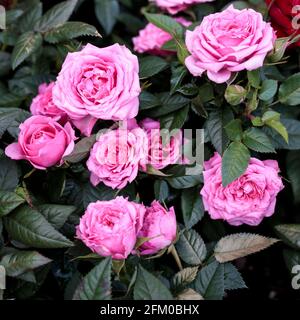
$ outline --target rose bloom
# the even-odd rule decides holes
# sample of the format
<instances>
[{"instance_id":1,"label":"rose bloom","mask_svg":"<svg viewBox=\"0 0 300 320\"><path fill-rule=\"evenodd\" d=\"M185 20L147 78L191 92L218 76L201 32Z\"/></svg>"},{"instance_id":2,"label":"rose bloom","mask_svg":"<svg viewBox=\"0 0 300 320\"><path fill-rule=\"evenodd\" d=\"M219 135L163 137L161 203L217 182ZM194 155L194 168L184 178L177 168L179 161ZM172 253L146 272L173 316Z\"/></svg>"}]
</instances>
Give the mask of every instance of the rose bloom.
<instances>
[{"instance_id":1,"label":"rose bloom","mask_svg":"<svg viewBox=\"0 0 300 320\"><path fill-rule=\"evenodd\" d=\"M228 81L233 71L236 72L243 70L254 70L262 66L266 56L273 48L276 37L273 29L269 23L264 22L261 14L251 9L237 10L231 5L224 11L206 16L200 25L193 31L187 31L186 36L186 44L191 55L185 59L185 63L190 72L195 76L201 76L204 71L207 71L208 78L214 82L221 83Z\"/></svg>"},{"instance_id":2,"label":"rose bloom","mask_svg":"<svg viewBox=\"0 0 300 320\"><path fill-rule=\"evenodd\" d=\"M138 114L140 88L139 77L139 66L137 57L134 55L124 46L117 44L104 48L98 48L88 43L80 52L68 53L53 89L53 101L59 108L66 112L71 119L74 125L85 135L90 135L93 127L97 119L112 120L124 120L133 118Z\"/></svg>"},{"instance_id":3,"label":"rose bloom","mask_svg":"<svg viewBox=\"0 0 300 320\"><path fill-rule=\"evenodd\" d=\"M139 35L133 38L134 50L140 53L144 53L146 52L150 54L157 55L161 55L163 56L172 53L172 51L161 49L163 45L172 39L172 36L168 33L152 24L153 23L148 23L146 27L139 31ZM183 26L188 27L192 23L181 17L178 18L176 18L177 22L181 23Z\"/></svg>"},{"instance_id":4,"label":"rose bloom","mask_svg":"<svg viewBox=\"0 0 300 320\"><path fill-rule=\"evenodd\" d=\"M144 167L147 155L148 147L147 135L145 131L137 126L135 120L130 120L127 129L121 128L109 131L100 135L97 142L94 145L91 151L90 156L87 162L87 166L91 174L90 179L92 184L96 186L101 182L114 189L123 189L127 184L132 182L136 178L140 166Z\"/></svg>"},{"instance_id":5,"label":"rose bloom","mask_svg":"<svg viewBox=\"0 0 300 320\"><path fill-rule=\"evenodd\" d=\"M25 159L29 161L35 168L43 170L54 165L63 163L62 159L73 151L74 147L75 133L70 124L68 122L63 126L61 125L53 119L49 117L37 115L29 118L23 123L20 126L20 131L17 143L13 143L6 147L5 154L12 159L17 160Z\"/></svg>"},{"instance_id":6,"label":"rose bloom","mask_svg":"<svg viewBox=\"0 0 300 320\"><path fill-rule=\"evenodd\" d=\"M230 224L236 226L243 224L255 226L261 222L264 217L269 217L274 213L277 195L283 188L283 184L281 179L278 174L279 170L277 161L271 160L261 161L255 158L251 158L246 172L240 177L225 187L222 186L222 172L221 174L222 161L221 156L216 152L212 158L204 163L204 186L201 191L204 206L210 215L212 219L221 219L225 220Z\"/></svg>"},{"instance_id":7,"label":"rose bloom","mask_svg":"<svg viewBox=\"0 0 300 320\"><path fill-rule=\"evenodd\" d=\"M153 254L165 248L174 242L176 238L177 225L175 212L173 206L167 211L159 202L155 200L152 202L151 206L146 208L146 212L143 226L141 230L138 235L138 238L147 238L151 239L142 244L138 249L140 254L143 255Z\"/></svg>"},{"instance_id":8,"label":"rose bloom","mask_svg":"<svg viewBox=\"0 0 300 320\"><path fill-rule=\"evenodd\" d=\"M271 23L274 28L277 32L277 37L287 37L291 35L295 35L300 33L299 28L299 18L300 0L265 0L265 1L269 8L269 14L271 18ZM294 45L300 46L300 40ZM293 19L295 19L295 24L293 27ZM295 6L299 6L298 10Z\"/></svg>"},{"instance_id":9,"label":"rose bloom","mask_svg":"<svg viewBox=\"0 0 300 320\"><path fill-rule=\"evenodd\" d=\"M90 248L94 252L105 257L110 255L114 259L126 259L134 248L137 238L137 234L141 228L145 212L145 208L143 205L128 201L125 197L118 197L117 198L109 201L99 201L89 204L76 229L76 234L77 238L83 241L86 246Z\"/></svg>"},{"instance_id":10,"label":"rose bloom","mask_svg":"<svg viewBox=\"0 0 300 320\"><path fill-rule=\"evenodd\" d=\"M66 113L57 107L53 102L52 95L52 91L54 86L54 82L52 82L48 84L44 83L39 86L38 90L38 94L32 101L30 108L31 113L34 115L42 115L57 119L58 120L62 119L64 123L67 117Z\"/></svg>"},{"instance_id":11,"label":"rose bloom","mask_svg":"<svg viewBox=\"0 0 300 320\"><path fill-rule=\"evenodd\" d=\"M212 0L151 0L149 1L155 2L157 6L164 10L168 11L171 14L176 14L181 11L185 10L190 6L196 4L208 2L214 1Z\"/></svg>"},{"instance_id":12,"label":"rose bloom","mask_svg":"<svg viewBox=\"0 0 300 320\"><path fill-rule=\"evenodd\" d=\"M160 170L166 167L171 164L181 163L182 157L182 134L181 130L178 130L175 135L170 137L170 141L168 141L164 144L162 143L162 139L160 135L160 122L149 118L147 118L142 121L138 124L147 132L148 140L148 158L147 163L156 169Z\"/></svg>"}]
</instances>

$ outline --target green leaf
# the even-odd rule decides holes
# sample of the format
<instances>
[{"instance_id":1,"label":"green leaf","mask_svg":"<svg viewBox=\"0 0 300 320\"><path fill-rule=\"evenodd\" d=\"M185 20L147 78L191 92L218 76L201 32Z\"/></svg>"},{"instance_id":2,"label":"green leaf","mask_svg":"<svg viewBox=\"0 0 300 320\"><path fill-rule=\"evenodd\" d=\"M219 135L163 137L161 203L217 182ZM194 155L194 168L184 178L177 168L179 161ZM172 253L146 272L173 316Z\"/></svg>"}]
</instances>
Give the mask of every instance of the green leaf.
<instances>
[{"instance_id":1,"label":"green leaf","mask_svg":"<svg viewBox=\"0 0 300 320\"><path fill-rule=\"evenodd\" d=\"M206 252L206 247L204 242L200 236L195 230L191 229L190 230L186 230L182 233L181 234L179 239L177 243L176 244L176 248L180 257L188 264L193 265L201 265L206 257L207 251Z\"/></svg>"},{"instance_id":2,"label":"green leaf","mask_svg":"<svg viewBox=\"0 0 300 320\"><path fill-rule=\"evenodd\" d=\"M232 182L241 176L245 171L247 169L250 158L250 153L248 149L240 142L235 141L231 143L224 153L222 161L222 183L224 187L225 187Z\"/></svg>"},{"instance_id":3,"label":"green leaf","mask_svg":"<svg viewBox=\"0 0 300 320\"><path fill-rule=\"evenodd\" d=\"M225 125L230 122L233 118L233 114L232 111L228 108L223 108L225 109L221 109L209 113L209 116L206 122L206 126L211 142L219 154L223 154L224 151L229 142L229 140L224 130Z\"/></svg>"},{"instance_id":4,"label":"green leaf","mask_svg":"<svg viewBox=\"0 0 300 320\"><path fill-rule=\"evenodd\" d=\"M55 28L45 33L44 38L47 42L55 44L55 43L62 42L76 38L82 36L90 36L101 37L101 36L95 27L89 24L81 22L75 22L71 21L73 22L67 22L62 25Z\"/></svg>"},{"instance_id":5,"label":"green leaf","mask_svg":"<svg viewBox=\"0 0 300 320\"><path fill-rule=\"evenodd\" d=\"M120 9L119 4L117 0L95 0L95 13L98 20L104 29L108 36L111 32L115 24L120 13Z\"/></svg>"},{"instance_id":6,"label":"green leaf","mask_svg":"<svg viewBox=\"0 0 300 320\"><path fill-rule=\"evenodd\" d=\"M300 159L300 151L296 150L294 151L290 151L287 155L286 164L288 179L290 180L293 192L294 197L294 201L298 204L300 201L300 165L299 167Z\"/></svg>"},{"instance_id":7,"label":"green leaf","mask_svg":"<svg viewBox=\"0 0 300 320\"><path fill-rule=\"evenodd\" d=\"M42 37L40 33L35 33L31 31L30 31L21 35L17 40L17 42L13 50L12 55L12 68L15 69L27 58L32 54L41 46L42 42Z\"/></svg>"},{"instance_id":8,"label":"green leaf","mask_svg":"<svg viewBox=\"0 0 300 320\"><path fill-rule=\"evenodd\" d=\"M98 200L102 200L103 201L107 200L111 200L115 198L116 191L108 187L107 187L103 184L98 185L97 187L93 187L90 183L87 183L83 188L83 195L82 193L84 209L85 208L89 205L89 204Z\"/></svg>"},{"instance_id":9,"label":"green leaf","mask_svg":"<svg viewBox=\"0 0 300 320\"><path fill-rule=\"evenodd\" d=\"M4 76L8 74L10 70L11 60L11 54L3 51L1 52L0 53L0 77Z\"/></svg>"},{"instance_id":10,"label":"green leaf","mask_svg":"<svg viewBox=\"0 0 300 320\"><path fill-rule=\"evenodd\" d=\"M1 191L0 189L0 218L5 215L9 214L11 212L21 204L25 202L25 201L22 197L18 196L15 192L7 191Z\"/></svg>"},{"instance_id":11,"label":"green leaf","mask_svg":"<svg viewBox=\"0 0 300 320\"><path fill-rule=\"evenodd\" d=\"M112 261L110 257L106 258L102 261L95 267L84 277L83 282L80 286L79 293L79 300L111 300L111 273Z\"/></svg>"},{"instance_id":12,"label":"green leaf","mask_svg":"<svg viewBox=\"0 0 300 320\"><path fill-rule=\"evenodd\" d=\"M224 295L224 265L220 264L216 261L214 261L203 267L198 274L194 283L192 287L198 292L207 300L221 300Z\"/></svg>"},{"instance_id":13,"label":"green leaf","mask_svg":"<svg viewBox=\"0 0 300 320\"><path fill-rule=\"evenodd\" d=\"M154 184L154 188L155 198L156 199L162 202L162 201L166 201L169 195L169 187L166 181L162 180L155 180Z\"/></svg>"},{"instance_id":14,"label":"green leaf","mask_svg":"<svg viewBox=\"0 0 300 320\"><path fill-rule=\"evenodd\" d=\"M181 129L186 121L188 116L189 109L190 109L188 105L173 113L171 113L160 118L160 121L161 129L167 129L171 131L174 129Z\"/></svg>"},{"instance_id":15,"label":"green leaf","mask_svg":"<svg viewBox=\"0 0 300 320\"><path fill-rule=\"evenodd\" d=\"M151 93L143 90L139 97L140 103L139 110L141 111L150 109L156 107L160 105L160 101L158 97Z\"/></svg>"},{"instance_id":16,"label":"green leaf","mask_svg":"<svg viewBox=\"0 0 300 320\"><path fill-rule=\"evenodd\" d=\"M235 106L243 102L247 94L247 93L246 89L239 85L229 85L226 89L225 94L225 98L228 103Z\"/></svg>"},{"instance_id":17,"label":"green leaf","mask_svg":"<svg viewBox=\"0 0 300 320\"><path fill-rule=\"evenodd\" d=\"M167 287L157 278L150 273L139 264L138 268L136 280L134 287L134 300L173 300L172 295Z\"/></svg>"},{"instance_id":18,"label":"green leaf","mask_svg":"<svg viewBox=\"0 0 300 320\"><path fill-rule=\"evenodd\" d=\"M174 177L166 179L171 186L172 187L176 189L185 189L193 187L199 185L203 180L201 175L188 175L186 176Z\"/></svg>"},{"instance_id":19,"label":"green leaf","mask_svg":"<svg viewBox=\"0 0 300 320\"><path fill-rule=\"evenodd\" d=\"M190 283L194 281L197 275L198 271L198 267L188 267L176 273L173 277L171 282L173 287L176 288L180 287L179 288L187 286Z\"/></svg>"},{"instance_id":20,"label":"green leaf","mask_svg":"<svg viewBox=\"0 0 300 320\"><path fill-rule=\"evenodd\" d=\"M240 141L242 138L243 131L242 127L242 123L240 119L234 119L228 123L224 128L226 133L228 137L231 141Z\"/></svg>"},{"instance_id":21,"label":"green leaf","mask_svg":"<svg viewBox=\"0 0 300 320\"><path fill-rule=\"evenodd\" d=\"M247 287L241 275L234 265L231 263L225 263L224 266L224 286L225 290L233 290L247 288Z\"/></svg>"},{"instance_id":22,"label":"green leaf","mask_svg":"<svg viewBox=\"0 0 300 320\"><path fill-rule=\"evenodd\" d=\"M4 217L4 222L6 229L9 234L11 238L24 244L30 246L37 248L60 248L69 247L73 245L73 243L55 229L45 218L40 212L27 206L23 206L18 208L12 213L8 216Z\"/></svg>"},{"instance_id":23,"label":"green leaf","mask_svg":"<svg viewBox=\"0 0 300 320\"><path fill-rule=\"evenodd\" d=\"M64 23L69 19L73 12L77 3L77 0L66 0L68 1L61 2L50 9L39 19L35 25L35 30L38 31L42 32L46 32Z\"/></svg>"},{"instance_id":24,"label":"green leaf","mask_svg":"<svg viewBox=\"0 0 300 320\"><path fill-rule=\"evenodd\" d=\"M35 251L20 251L14 249L3 255L0 261L0 265L4 266L8 276L15 277L19 276L24 273L49 263L51 260L47 258Z\"/></svg>"},{"instance_id":25,"label":"green leaf","mask_svg":"<svg viewBox=\"0 0 300 320\"><path fill-rule=\"evenodd\" d=\"M88 156L93 145L96 141L96 135L91 135L93 136L83 138L77 143L75 145L74 149L71 154L65 157L64 160L70 163L77 163L81 161L87 157Z\"/></svg>"},{"instance_id":26,"label":"green leaf","mask_svg":"<svg viewBox=\"0 0 300 320\"><path fill-rule=\"evenodd\" d=\"M219 240L214 249L214 253L216 260L222 263L234 260L262 250L266 248L279 241L279 239L269 238L255 234L243 233L239 233L235 234L226 236Z\"/></svg>"},{"instance_id":27,"label":"green leaf","mask_svg":"<svg viewBox=\"0 0 300 320\"><path fill-rule=\"evenodd\" d=\"M0 108L0 139L4 132L9 129L12 128L14 122L16 121L26 113L26 112L20 109L6 107L8 108ZM2 103L8 102L7 100L8 96L4 94L2 102L0 102L0 107ZM13 100L10 100L10 102L15 102L17 101L15 96L10 95ZM18 98L20 103L21 102L20 98Z\"/></svg>"},{"instance_id":28,"label":"green leaf","mask_svg":"<svg viewBox=\"0 0 300 320\"><path fill-rule=\"evenodd\" d=\"M282 136L273 130L266 127L263 128L264 132L268 135L273 145L276 149L284 149L293 150L300 149L300 121L292 119L282 119L281 122L286 129L286 130L288 134L288 144L282 137Z\"/></svg>"},{"instance_id":29,"label":"green leaf","mask_svg":"<svg viewBox=\"0 0 300 320\"><path fill-rule=\"evenodd\" d=\"M27 9L25 13L23 14L18 22L18 26L20 31L23 33L29 31L30 31L35 28L34 27L37 21L41 18L42 14L42 3L38 2L40 3L35 4Z\"/></svg>"},{"instance_id":30,"label":"green leaf","mask_svg":"<svg viewBox=\"0 0 300 320\"><path fill-rule=\"evenodd\" d=\"M262 86L259 92L259 99L264 101L268 101L274 97L277 91L278 85L278 81L270 79L267 79L262 82Z\"/></svg>"},{"instance_id":31,"label":"green leaf","mask_svg":"<svg viewBox=\"0 0 300 320\"><path fill-rule=\"evenodd\" d=\"M298 105L300 104L300 73L295 73L297 74L294 74L288 78L280 85L279 90L279 101L284 104L293 106Z\"/></svg>"},{"instance_id":32,"label":"green leaf","mask_svg":"<svg viewBox=\"0 0 300 320\"><path fill-rule=\"evenodd\" d=\"M275 229L279 235L282 240L283 240L295 248L299 249L300 247L300 224L281 224L275 226Z\"/></svg>"},{"instance_id":33,"label":"green leaf","mask_svg":"<svg viewBox=\"0 0 300 320\"><path fill-rule=\"evenodd\" d=\"M273 153L276 151L275 150L270 140L266 134L260 129L256 128L251 128L244 132L243 137L243 143L249 148L257 152L269 153Z\"/></svg>"},{"instance_id":34,"label":"green leaf","mask_svg":"<svg viewBox=\"0 0 300 320\"><path fill-rule=\"evenodd\" d=\"M288 132L286 128L283 123L279 120L270 120L265 122L266 125L272 128L280 134L288 144L289 141L289 137Z\"/></svg>"},{"instance_id":35,"label":"green leaf","mask_svg":"<svg viewBox=\"0 0 300 320\"><path fill-rule=\"evenodd\" d=\"M260 78L260 69L258 69L251 71L247 71L247 74L250 85L254 88L258 89L260 86L261 79Z\"/></svg>"},{"instance_id":36,"label":"green leaf","mask_svg":"<svg viewBox=\"0 0 300 320\"><path fill-rule=\"evenodd\" d=\"M166 69L169 65L165 60L159 57L153 56L149 56L142 58L139 60L140 68L139 74L141 79L148 78Z\"/></svg>"},{"instance_id":37,"label":"green leaf","mask_svg":"<svg viewBox=\"0 0 300 320\"><path fill-rule=\"evenodd\" d=\"M171 95L175 93L179 88L183 80L187 73L187 70L185 66L178 66L174 67L173 65L172 70L172 76L170 81L171 85L170 93Z\"/></svg>"},{"instance_id":38,"label":"green leaf","mask_svg":"<svg viewBox=\"0 0 300 320\"><path fill-rule=\"evenodd\" d=\"M75 206L60 205L48 204L44 204L37 207L38 210L53 227L57 229L60 229L64 224L70 215L76 210Z\"/></svg>"},{"instance_id":39,"label":"green leaf","mask_svg":"<svg viewBox=\"0 0 300 320\"><path fill-rule=\"evenodd\" d=\"M8 158L3 156L2 158L0 155L0 190L10 191L14 191L17 186L19 181L19 177L18 168L16 162Z\"/></svg>"},{"instance_id":40,"label":"green leaf","mask_svg":"<svg viewBox=\"0 0 300 320\"><path fill-rule=\"evenodd\" d=\"M174 37L178 36L183 35L184 30L183 26L174 19L168 16L161 14L155 14L145 13L147 20L155 25L159 28L165 31Z\"/></svg>"},{"instance_id":41,"label":"green leaf","mask_svg":"<svg viewBox=\"0 0 300 320\"><path fill-rule=\"evenodd\" d=\"M181 208L183 216L185 227L189 229L197 223L203 218L204 214L204 209L201 197L198 189L185 189L182 191L181 202Z\"/></svg>"},{"instance_id":42,"label":"green leaf","mask_svg":"<svg viewBox=\"0 0 300 320\"><path fill-rule=\"evenodd\" d=\"M156 96L160 99L160 103L159 107L153 108L151 110L147 110L147 116L155 118L163 116L176 111L182 108L188 104L189 104L191 100L178 94L173 94L175 95L170 96L168 92L166 93L162 93Z\"/></svg>"}]
</instances>

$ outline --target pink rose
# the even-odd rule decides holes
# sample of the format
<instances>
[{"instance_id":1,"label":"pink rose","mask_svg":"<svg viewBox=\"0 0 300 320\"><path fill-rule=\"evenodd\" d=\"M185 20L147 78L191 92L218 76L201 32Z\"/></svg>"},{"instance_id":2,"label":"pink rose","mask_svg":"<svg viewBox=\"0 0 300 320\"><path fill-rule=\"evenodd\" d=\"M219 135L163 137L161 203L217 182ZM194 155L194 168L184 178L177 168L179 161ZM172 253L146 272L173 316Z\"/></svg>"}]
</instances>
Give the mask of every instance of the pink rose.
<instances>
[{"instance_id":1,"label":"pink rose","mask_svg":"<svg viewBox=\"0 0 300 320\"><path fill-rule=\"evenodd\" d=\"M207 71L208 78L214 82L219 83L226 82L230 77L232 72L237 72L243 70L254 70L262 66L266 56L273 48L276 37L273 29L269 23L264 22L261 14L251 9L237 10L232 5L224 11L206 16L200 25L193 31L187 31L186 36L186 44L191 55L185 59L185 63L190 72L195 76L201 76L204 71Z\"/></svg>"},{"instance_id":2,"label":"pink rose","mask_svg":"<svg viewBox=\"0 0 300 320\"><path fill-rule=\"evenodd\" d=\"M55 105L52 98L52 90L54 86L54 82L52 82L48 84L44 83L39 86L38 90L38 94L32 101L30 108L31 113L34 115L40 115L47 116L53 118L58 121L58 120L62 120L62 122L66 122L67 118L67 116L65 112L64 112Z\"/></svg>"},{"instance_id":3,"label":"pink rose","mask_svg":"<svg viewBox=\"0 0 300 320\"><path fill-rule=\"evenodd\" d=\"M163 45L172 39L172 36L168 33L152 24L153 23L148 23L146 27L139 31L139 35L133 38L134 50L140 53L146 52L150 54L157 55L163 55L161 56L167 55L171 53L170 51L161 49ZM181 17L176 19L176 20L184 26L187 27L192 23Z\"/></svg>"},{"instance_id":4,"label":"pink rose","mask_svg":"<svg viewBox=\"0 0 300 320\"><path fill-rule=\"evenodd\" d=\"M17 143L13 143L6 147L5 154L12 159L17 160L25 159L29 161L35 168L43 170L54 165L63 163L62 159L73 151L74 147L74 140L76 140L75 133L70 124L68 122L63 126L61 125L53 119L49 117L37 115L38 116L32 116L20 125L20 131Z\"/></svg>"},{"instance_id":5,"label":"pink rose","mask_svg":"<svg viewBox=\"0 0 300 320\"><path fill-rule=\"evenodd\" d=\"M281 179L278 174L279 170L277 161L271 160L261 161L255 158L251 158L249 165L245 173L240 177L224 188L222 185L222 176L221 172L222 160L219 154L216 152L212 158L204 163L204 186L201 191L204 206L210 215L212 219L221 219L226 220L229 224L237 226L242 224L246 224L254 226L258 225L264 217L269 217L274 213L277 194L283 189L283 185Z\"/></svg>"},{"instance_id":6,"label":"pink rose","mask_svg":"<svg viewBox=\"0 0 300 320\"><path fill-rule=\"evenodd\" d=\"M138 174L139 166L144 166L146 160L148 147L147 136L144 130L138 127L135 120L131 120L128 129L122 128L111 130L99 136L98 140L94 145L91 151L90 156L87 162L87 166L91 173L90 181L95 186L101 182L114 189L121 189L134 180Z\"/></svg>"},{"instance_id":7,"label":"pink rose","mask_svg":"<svg viewBox=\"0 0 300 320\"><path fill-rule=\"evenodd\" d=\"M158 6L162 9L167 11L171 14L177 14L177 13L186 9L190 6L199 3L210 2L214 0L151 0L149 1L155 2L157 6Z\"/></svg>"},{"instance_id":8,"label":"pink rose","mask_svg":"<svg viewBox=\"0 0 300 320\"><path fill-rule=\"evenodd\" d=\"M146 207L146 213L144 219L144 223L142 228L138 235L139 238L147 238L151 239L142 244L138 249L140 254L145 255L157 253L160 250L165 248L171 244L176 238L177 225L175 212L173 207L168 210L165 209L157 200L152 202L151 207Z\"/></svg>"},{"instance_id":9,"label":"pink rose","mask_svg":"<svg viewBox=\"0 0 300 320\"><path fill-rule=\"evenodd\" d=\"M126 259L134 248L137 238L137 234L141 228L145 212L145 208L143 205L128 201L128 200L122 197L117 197L116 199L108 201L99 201L89 204L76 229L76 237L81 240L94 252L102 256L112 256L113 259Z\"/></svg>"},{"instance_id":10,"label":"pink rose","mask_svg":"<svg viewBox=\"0 0 300 320\"><path fill-rule=\"evenodd\" d=\"M124 120L133 118L138 114L140 88L139 77L139 66L137 57L130 52L125 46L121 46L117 44L104 48L98 48L88 43L80 52L68 53L53 89L53 100L56 105L68 114L75 126L79 128L84 135L90 135L93 127L97 119L112 120Z\"/></svg>"},{"instance_id":11,"label":"pink rose","mask_svg":"<svg viewBox=\"0 0 300 320\"><path fill-rule=\"evenodd\" d=\"M151 164L151 166L158 170L162 169L171 164L181 163L182 153L182 133L180 129L175 135L170 137L170 141L166 141L166 143L162 144L162 139L160 133L160 122L149 118L147 118L140 122L140 126L147 132L148 138L148 158L147 163Z\"/></svg>"}]
</instances>

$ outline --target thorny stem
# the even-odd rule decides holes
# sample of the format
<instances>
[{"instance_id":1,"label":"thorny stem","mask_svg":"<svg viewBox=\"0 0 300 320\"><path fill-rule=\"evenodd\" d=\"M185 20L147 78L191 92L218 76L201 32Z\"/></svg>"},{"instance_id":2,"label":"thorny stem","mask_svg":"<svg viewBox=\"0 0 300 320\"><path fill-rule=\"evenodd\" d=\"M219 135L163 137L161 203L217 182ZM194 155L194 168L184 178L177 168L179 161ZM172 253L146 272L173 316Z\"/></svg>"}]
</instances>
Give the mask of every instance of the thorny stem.
<instances>
[{"instance_id":1,"label":"thorny stem","mask_svg":"<svg viewBox=\"0 0 300 320\"><path fill-rule=\"evenodd\" d=\"M172 244L169 249L173 256L179 269L181 270L179 271L183 270L183 267L180 259L176 249L174 245Z\"/></svg>"}]
</instances>

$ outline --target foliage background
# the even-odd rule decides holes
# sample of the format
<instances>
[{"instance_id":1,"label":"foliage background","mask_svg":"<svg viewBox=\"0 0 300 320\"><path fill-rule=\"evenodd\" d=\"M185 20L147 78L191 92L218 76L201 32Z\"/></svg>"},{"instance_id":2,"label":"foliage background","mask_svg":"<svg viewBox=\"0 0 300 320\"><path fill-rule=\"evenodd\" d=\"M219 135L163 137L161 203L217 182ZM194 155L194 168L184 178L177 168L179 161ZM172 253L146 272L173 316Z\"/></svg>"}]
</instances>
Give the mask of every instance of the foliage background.
<instances>
[{"instance_id":1,"label":"foliage background","mask_svg":"<svg viewBox=\"0 0 300 320\"><path fill-rule=\"evenodd\" d=\"M108 0L107 12L100 6L101 0L87 0L79 1L70 19L87 23L91 26L81 26L82 33L70 40L47 40L46 32L33 31L39 16L41 8L35 0L27 1L4 1L14 9L7 12L8 28L0 33L0 152L17 137L17 126L27 117L31 99L36 95L38 84L55 78L68 51L77 51L82 43L90 42L101 47L117 42L122 43L132 49L131 40L147 22L140 9L149 3L145 0ZM286 241L275 245L267 250L237 260L235 264L243 276L248 288L235 291L227 291L225 298L230 300L247 299L294 299L299 297L299 291L293 290L290 284L289 261L300 261L299 243L300 231L293 234L292 241L274 229L275 225L281 224L300 223L300 152L300 128L298 120L300 99L299 95L300 75L293 83L298 83L295 99L297 103L278 103L273 106L273 110L280 113L286 124L290 135L289 146L274 132L269 133L276 147L285 147L277 149L277 154L271 156L278 160L282 172L282 176L286 178L284 191L279 194L276 214L270 219L265 219L259 227L231 227L227 224L217 221L213 221L205 214L200 223L194 227L208 244L208 248L222 237L229 234L240 232L250 232L272 237L281 237ZM174 74L174 70L178 69L176 58L163 60L152 58L148 62L144 60L144 78L142 82L149 93L141 98L141 112L140 117L153 115L168 123L175 121L187 128L199 128L206 127L210 135L210 117L217 108L230 107L224 99L225 85L215 86L203 79L198 79L195 83L188 74L181 84ZM45 172L35 171L25 162L15 163L2 156L0 170L0 190L11 191L18 186L17 193L20 203L25 201L36 204L45 203L68 205L70 215L64 217L65 207L63 211L56 207L63 221L68 218L67 223L58 222L62 234L72 239L75 225L86 204L94 200L111 196L111 191L104 187L92 188L88 181L87 173L80 161L67 168L54 168ZM79 282L80 274L87 274L95 260L71 260L75 256L83 255L87 252L78 245L71 249L37 249L45 256L52 259L51 263L34 270L35 283L30 280L32 267L8 279L8 289L5 293L8 298L30 299L57 299L70 298ZM147 204L155 197L163 197L167 204L175 204L179 222L184 223L182 205L182 188L168 188L167 196L156 190L165 190L167 184L158 177L149 176L138 179L138 191L142 200ZM282 59L285 63L264 68L264 73L267 78L275 80L280 84L286 79L299 71L299 49L294 49L287 52L288 59ZM145 261L144 265L158 275L161 280L177 271L171 256L165 255L159 259ZM170 92L170 78L183 91L186 95L176 93L170 101L163 101L168 112L161 114L159 110L162 102L157 102L151 93ZM195 6L193 13L199 21L206 14L220 10L230 1L217 1L212 3ZM27 246L10 237L4 227L0 242L0 248L11 247L27 251ZM115 296L123 296L131 279L125 279L127 286L116 278L112 285ZM250 6L260 10L265 10L264 2L258 0L252 0L248 2L238 1L239 6ZM211 155L216 144L211 137L206 137L206 159ZM16 44L22 34L24 38L24 48L32 48L33 53L27 56L28 51L21 48L16 51ZM248 125L241 109L233 103L231 107L235 112L235 116L240 118ZM43 5L43 13L61 1L44 0ZM134 199L136 195L136 184L125 189L124 193ZM199 183L189 185L188 192L199 192ZM207 101L196 100L199 87L203 96L208 97ZM264 108L273 101L260 101L259 110ZM215 103L210 103L214 98L210 99L211 89L216 99ZM260 158L269 158L270 154L260 154ZM240 79L247 79L247 74L243 73ZM160 71L152 76L150 70ZM97 29L102 36L97 38ZM244 107L251 102L244 101ZM128 274L132 274L128 264ZM202 217L203 210L197 215ZM3 225L0 221L0 232ZM292 243L289 247L285 242ZM183 87L188 83L190 87ZM249 80L244 80L243 85Z\"/></svg>"}]
</instances>

